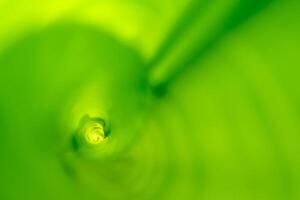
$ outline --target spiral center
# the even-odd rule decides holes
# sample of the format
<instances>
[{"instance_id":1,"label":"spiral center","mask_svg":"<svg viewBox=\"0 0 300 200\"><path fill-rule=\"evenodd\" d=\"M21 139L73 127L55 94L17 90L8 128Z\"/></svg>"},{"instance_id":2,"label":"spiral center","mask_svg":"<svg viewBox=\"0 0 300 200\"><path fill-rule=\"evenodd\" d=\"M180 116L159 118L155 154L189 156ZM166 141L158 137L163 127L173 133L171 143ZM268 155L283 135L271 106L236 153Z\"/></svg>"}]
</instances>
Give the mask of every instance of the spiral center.
<instances>
[{"instance_id":1,"label":"spiral center","mask_svg":"<svg viewBox=\"0 0 300 200\"><path fill-rule=\"evenodd\" d=\"M103 125L99 123L95 122L91 124L89 124L84 133L86 141L90 144L96 144L94 145L101 143L105 138L105 133Z\"/></svg>"}]
</instances>

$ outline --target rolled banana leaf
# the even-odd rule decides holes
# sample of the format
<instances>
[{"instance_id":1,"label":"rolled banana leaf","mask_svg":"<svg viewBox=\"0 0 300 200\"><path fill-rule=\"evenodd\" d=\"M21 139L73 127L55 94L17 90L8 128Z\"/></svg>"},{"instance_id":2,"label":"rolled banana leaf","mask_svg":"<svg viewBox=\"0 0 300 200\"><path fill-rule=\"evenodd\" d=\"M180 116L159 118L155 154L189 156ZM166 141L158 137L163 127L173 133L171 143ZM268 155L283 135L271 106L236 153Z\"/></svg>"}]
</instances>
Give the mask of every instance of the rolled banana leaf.
<instances>
[{"instance_id":1,"label":"rolled banana leaf","mask_svg":"<svg viewBox=\"0 0 300 200\"><path fill-rule=\"evenodd\" d=\"M300 54L299 1L293 0L105 0L96 1L68 0L62 1L0 0L0 200L157 200L296 200L300 199Z\"/></svg>"}]
</instances>

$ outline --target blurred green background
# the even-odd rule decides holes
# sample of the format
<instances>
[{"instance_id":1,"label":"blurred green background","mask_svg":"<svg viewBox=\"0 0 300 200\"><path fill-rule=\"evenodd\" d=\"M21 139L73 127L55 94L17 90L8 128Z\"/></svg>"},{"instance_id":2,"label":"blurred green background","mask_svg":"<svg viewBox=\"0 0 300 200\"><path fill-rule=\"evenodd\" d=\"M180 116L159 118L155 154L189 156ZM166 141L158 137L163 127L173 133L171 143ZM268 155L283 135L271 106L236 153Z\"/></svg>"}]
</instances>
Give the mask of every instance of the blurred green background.
<instances>
[{"instance_id":1,"label":"blurred green background","mask_svg":"<svg viewBox=\"0 0 300 200\"><path fill-rule=\"evenodd\" d=\"M300 200L300 41L300 3L296 0L95 0L52 0L48 1L22 0L0 0L0 200L33 200L38 199L53 200L128 199L255 200ZM106 141L94 146L89 146L76 140L85 116L105 121Z\"/></svg>"}]
</instances>

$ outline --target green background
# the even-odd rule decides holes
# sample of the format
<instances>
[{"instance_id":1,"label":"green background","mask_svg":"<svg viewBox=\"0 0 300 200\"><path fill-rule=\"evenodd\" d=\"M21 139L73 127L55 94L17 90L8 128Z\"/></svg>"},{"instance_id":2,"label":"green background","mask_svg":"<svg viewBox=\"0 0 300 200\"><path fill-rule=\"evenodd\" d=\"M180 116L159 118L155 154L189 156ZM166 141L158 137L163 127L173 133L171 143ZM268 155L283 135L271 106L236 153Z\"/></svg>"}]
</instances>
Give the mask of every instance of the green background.
<instances>
[{"instance_id":1,"label":"green background","mask_svg":"<svg viewBox=\"0 0 300 200\"><path fill-rule=\"evenodd\" d=\"M0 0L0 200L71 199L180 199L229 200L300 200L300 49L299 35L300 3L296 0L131 0L63 0L40 1L30 0ZM72 147L72 139L84 115L104 119L110 128L108 142L95 149L78 152Z\"/></svg>"}]
</instances>

